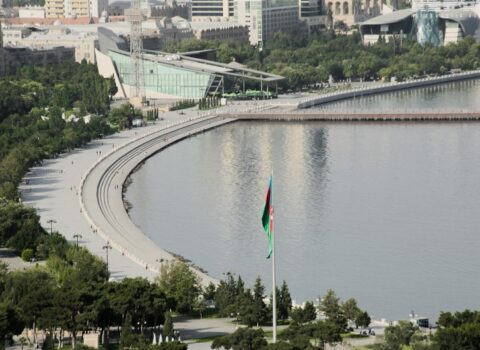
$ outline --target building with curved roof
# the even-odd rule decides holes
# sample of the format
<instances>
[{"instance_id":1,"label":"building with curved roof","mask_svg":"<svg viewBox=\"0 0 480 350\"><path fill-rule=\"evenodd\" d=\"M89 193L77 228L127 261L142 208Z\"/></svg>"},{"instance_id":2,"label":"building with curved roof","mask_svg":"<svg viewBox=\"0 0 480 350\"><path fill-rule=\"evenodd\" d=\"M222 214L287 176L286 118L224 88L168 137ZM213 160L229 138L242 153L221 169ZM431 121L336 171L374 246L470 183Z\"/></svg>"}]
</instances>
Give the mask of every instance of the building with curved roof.
<instances>
[{"instance_id":1,"label":"building with curved roof","mask_svg":"<svg viewBox=\"0 0 480 350\"><path fill-rule=\"evenodd\" d=\"M375 17L360 24L360 30L364 44L370 44L375 42L382 38L388 41L392 38L413 38L422 44L442 45L452 42L457 42L466 36L472 36L475 40L480 41L480 5L473 1L416 1L410 9L401 10Z\"/></svg>"},{"instance_id":2,"label":"building with curved roof","mask_svg":"<svg viewBox=\"0 0 480 350\"><path fill-rule=\"evenodd\" d=\"M248 81L258 84L261 90L276 89L277 82L285 78L280 76L243 67L239 65L230 65L208 60L193 57L186 54L174 54L149 50L144 50L142 57L143 61L143 71L146 97L154 99L200 99L209 95L222 94L226 88L235 84L242 85L243 82ZM100 27L98 30L99 48L95 51L99 73L105 77L114 77L118 89L117 98L127 98L134 97L134 83L133 64L128 47L121 39L108 29Z\"/></svg>"}]
</instances>

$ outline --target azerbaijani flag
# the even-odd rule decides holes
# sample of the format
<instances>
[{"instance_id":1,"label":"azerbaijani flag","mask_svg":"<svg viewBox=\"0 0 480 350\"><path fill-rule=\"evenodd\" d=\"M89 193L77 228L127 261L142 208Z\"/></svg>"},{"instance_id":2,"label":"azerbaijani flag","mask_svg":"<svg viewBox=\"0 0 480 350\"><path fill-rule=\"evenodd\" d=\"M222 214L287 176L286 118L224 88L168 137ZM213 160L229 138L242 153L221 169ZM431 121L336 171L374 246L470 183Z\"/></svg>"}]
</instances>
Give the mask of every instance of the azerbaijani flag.
<instances>
[{"instance_id":1,"label":"azerbaijani flag","mask_svg":"<svg viewBox=\"0 0 480 350\"><path fill-rule=\"evenodd\" d=\"M268 241L269 253L267 259L271 257L273 249L273 215L272 192L272 176L271 176L267 193L263 213L261 220L262 221L262 225L268 237Z\"/></svg>"}]
</instances>

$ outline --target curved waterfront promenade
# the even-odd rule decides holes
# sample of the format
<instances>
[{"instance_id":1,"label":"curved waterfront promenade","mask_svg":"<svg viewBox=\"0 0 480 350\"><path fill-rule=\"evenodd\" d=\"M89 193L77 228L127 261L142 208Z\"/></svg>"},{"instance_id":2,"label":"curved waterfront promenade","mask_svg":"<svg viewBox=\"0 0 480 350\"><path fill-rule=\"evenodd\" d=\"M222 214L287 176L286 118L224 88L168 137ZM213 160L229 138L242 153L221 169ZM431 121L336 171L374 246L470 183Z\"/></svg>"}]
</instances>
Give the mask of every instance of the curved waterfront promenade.
<instances>
[{"instance_id":1,"label":"curved waterfront promenade","mask_svg":"<svg viewBox=\"0 0 480 350\"><path fill-rule=\"evenodd\" d=\"M215 115L201 118L194 118L168 124L163 128L134 139L113 150L93 164L84 175L80 183L79 192L79 201L81 209L92 229L109 242L111 246L122 254L153 273L158 274L162 263L174 259L172 255L159 247L136 226L130 219L124 207L122 199L122 190L123 184L132 170L146 158L163 148L188 136L232 121ZM205 285L215 280L201 271L195 270Z\"/></svg>"},{"instance_id":2,"label":"curved waterfront promenade","mask_svg":"<svg viewBox=\"0 0 480 350\"><path fill-rule=\"evenodd\" d=\"M287 112L285 119L300 120L310 118L306 113L294 112L295 117L289 116L291 109L306 101L304 97L256 102L243 102L215 110L216 116L199 116L199 111L187 110L184 115L172 111L161 116L166 119L152 126L125 131L91 143L85 147L60 156L55 159L45 160L43 166L32 168L25 178L26 182L20 188L24 202L38 209L42 224L46 229L50 228L49 220L55 220L53 227L73 242L75 235L82 234L79 244L86 247L94 254L105 257L106 252L103 248L108 241L113 249L109 251L109 266L112 278L117 279L140 276L152 279L157 275L162 262L175 258L171 254L160 248L131 221L124 207L122 196L122 187L129 174L144 160L163 148L193 134L239 119L251 119L245 116L251 115L255 119L275 119L281 111ZM195 270L201 278L204 284L215 280L203 272ZM344 91L335 94L334 99L343 99L345 95L353 91ZM469 117L476 120L479 116L475 114ZM407 120L417 120L409 114ZM316 117L312 119L328 120ZM384 93L382 89L376 93ZM467 78L472 78L472 73Z\"/></svg>"},{"instance_id":3,"label":"curved waterfront promenade","mask_svg":"<svg viewBox=\"0 0 480 350\"><path fill-rule=\"evenodd\" d=\"M96 255L106 258L106 252L103 248L108 241L113 249L109 250L109 268L112 279L141 276L153 279L158 273L161 261L167 261L173 259L172 255L159 247L136 226L132 223L124 207L122 196L123 183L133 169L146 158L163 148L188 136L233 121L215 116L201 115L196 111L191 110L182 115L177 112L170 112L164 115L165 120L149 126L125 131L90 143L84 147L50 160L45 160L42 166L32 168L25 178L24 184L20 186L23 203L37 208L43 228L50 230L49 220L54 220L53 230L61 232L68 240L75 241L75 235L81 234L79 244L86 247ZM195 269L204 284L215 280L206 274Z\"/></svg>"}]
</instances>

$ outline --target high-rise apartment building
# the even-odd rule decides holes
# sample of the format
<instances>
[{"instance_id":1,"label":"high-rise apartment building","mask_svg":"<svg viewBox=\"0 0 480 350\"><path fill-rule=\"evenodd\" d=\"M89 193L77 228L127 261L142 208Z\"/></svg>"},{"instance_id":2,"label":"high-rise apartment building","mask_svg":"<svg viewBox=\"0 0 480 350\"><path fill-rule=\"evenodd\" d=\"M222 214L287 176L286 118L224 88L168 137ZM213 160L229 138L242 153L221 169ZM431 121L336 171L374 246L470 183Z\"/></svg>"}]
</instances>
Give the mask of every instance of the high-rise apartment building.
<instances>
[{"instance_id":1,"label":"high-rise apartment building","mask_svg":"<svg viewBox=\"0 0 480 350\"><path fill-rule=\"evenodd\" d=\"M299 5L298 0L236 0L234 12L236 21L240 24L249 26L250 32L250 43L253 45L261 45L270 38L277 32L293 32L299 28Z\"/></svg>"},{"instance_id":2,"label":"high-rise apartment building","mask_svg":"<svg viewBox=\"0 0 480 350\"><path fill-rule=\"evenodd\" d=\"M77 17L100 17L103 11L108 10L108 0L46 0L45 5L47 18Z\"/></svg>"},{"instance_id":3,"label":"high-rise apartment building","mask_svg":"<svg viewBox=\"0 0 480 350\"><path fill-rule=\"evenodd\" d=\"M234 13L234 6L235 0L192 0L191 7L192 5L192 21L202 21L212 19L224 20L233 17Z\"/></svg>"},{"instance_id":4,"label":"high-rise apartment building","mask_svg":"<svg viewBox=\"0 0 480 350\"><path fill-rule=\"evenodd\" d=\"M299 0L299 18L304 22L307 27L309 34L320 32L326 28L327 17L323 10L323 0Z\"/></svg>"},{"instance_id":5,"label":"high-rise apartment building","mask_svg":"<svg viewBox=\"0 0 480 350\"><path fill-rule=\"evenodd\" d=\"M299 13L301 18L311 17L318 16L322 15L322 0L299 0Z\"/></svg>"},{"instance_id":6,"label":"high-rise apartment building","mask_svg":"<svg viewBox=\"0 0 480 350\"><path fill-rule=\"evenodd\" d=\"M59 18L64 17L65 11L64 0L46 0L45 2L46 16L48 18Z\"/></svg>"}]
</instances>

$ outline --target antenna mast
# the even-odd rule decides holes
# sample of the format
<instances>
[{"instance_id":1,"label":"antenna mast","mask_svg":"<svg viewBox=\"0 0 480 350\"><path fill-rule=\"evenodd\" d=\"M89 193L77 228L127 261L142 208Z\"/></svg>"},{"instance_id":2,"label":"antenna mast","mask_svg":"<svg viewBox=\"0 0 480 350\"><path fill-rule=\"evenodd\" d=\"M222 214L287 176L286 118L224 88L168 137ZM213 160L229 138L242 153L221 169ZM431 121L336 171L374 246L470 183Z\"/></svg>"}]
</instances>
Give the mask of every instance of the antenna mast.
<instances>
[{"instance_id":1,"label":"antenna mast","mask_svg":"<svg viewBox=\"0 0 480 350\"><path fill-rule=\"evenodd\" d=\"M132 97L139 98L142 103L145 96L143 60L143 53L142 30L142 24L143 18L141 6L141 0L131 0L131 5L130 9L126 10L126 14L127 20L131 23L130 42L130 54L132 69L132 74L133 78L132 84L134 89Z\"/></svg>"}]
</instances>

